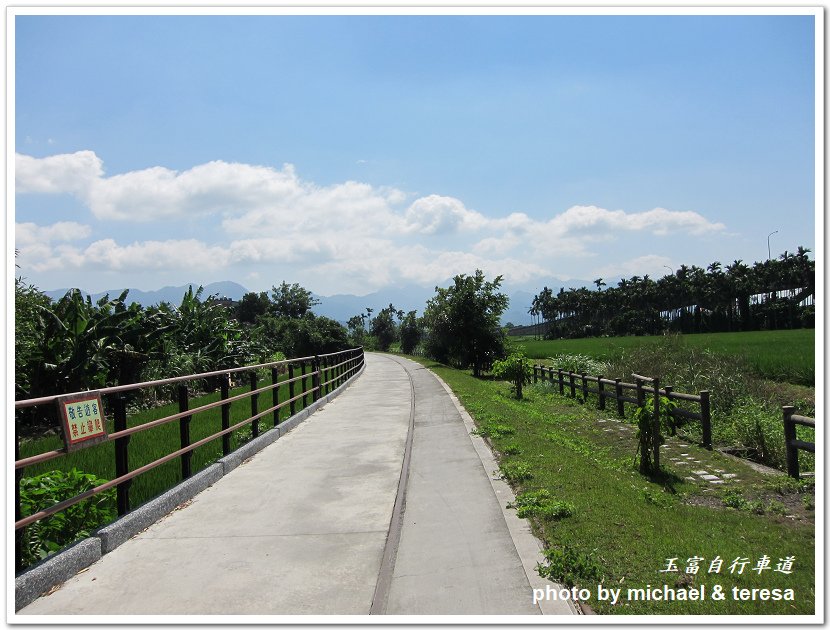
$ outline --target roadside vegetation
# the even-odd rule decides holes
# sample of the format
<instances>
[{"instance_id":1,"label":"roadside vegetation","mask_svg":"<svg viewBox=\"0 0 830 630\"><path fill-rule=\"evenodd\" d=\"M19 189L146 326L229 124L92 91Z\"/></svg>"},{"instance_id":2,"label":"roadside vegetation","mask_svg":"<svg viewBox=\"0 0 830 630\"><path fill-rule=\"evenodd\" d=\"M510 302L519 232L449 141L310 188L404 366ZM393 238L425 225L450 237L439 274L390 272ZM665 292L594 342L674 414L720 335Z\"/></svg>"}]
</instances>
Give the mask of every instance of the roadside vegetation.
<instances>
[{"instance_id":1,"label":"roadside vegetation","mask_svg":"<svg viewBox=\"0 0 830 630\"><path fill-rule=\"evenodd\" d=\"M528 518L545 546L545 561L539 565L539 574L564 584L592 589L595 594L597 585L624 589L667 586L677 590L721 585L731 593L724 601L622 601L615 605L593 599L587 603L599 614L813 614L815 607L815 565L814 489L811 481L798 482L781 475L761 474L740 461L671 436L665 441L660 475L643 476L634 461L637 448L636 425L557 394L559 390L542 383L526 385L521 400L510 383L484 378L424 359L419 359L449 384L476 422L478 432L490 442L498 456L500 469L493 472L509 481L518 495L514 506L521 517ZM795 601L732 601L731 587L793 589ZM679 464L685 454L694 458L701 469L716 470L725 483L713 484L689 472L689 465ZM788 574L773 569L789 557L794 557L792 572ZM748 560L742 572L729 570L734 560ZM752 570L766 555L771 561L770 569ZM696 573L685 572L695 557L701 569ZM719 573L709 572L712 561L724 561ZM678 570L664 573L673 557Z\"/></svg>"},{"instance_id":2,"label":"roadside vegetation","mask_svg":"<svg viewBox=\"0 0 830 630\"><path fill-rule=\"evenodd\" d=\"M696 394L702 390L710 391L713 439L715 446L774 468L786 470L782 412L782 405L794 405L798 414L815 417L815 393L813 388L759 378L751 367L746 353L731 355L722 350L717 352L685 335L670 335L657 338L648 338L640 345L629 345L592 354L557 354L537 361L551 367L620 379L630 383L632 372L659 378L662 385L672 385L675 391ZM784 354L797 345L789 342L787 336L779 332L770 333L765 352ZM691 442L699 442L702 438L699 423L682 423L673 428L683 437ZM802 471L814 471L815 459L811 453L801 453ZM573 340L570 349L596 349L595 340ZM815 442L815 430L804 427L797 427L799 439ZM537 342L536 349L552 350L559 342ZM758 335L763 333L743 333Z\"/></svg>"},{"instance_id":3,"label":"roadside vegetation","mask_svg":"<svg viewBox=\"0 0 830 630\"><path fill-rule=\"evenodd\" d=\"M115 477L114 447L111 442L75 451L57 459L28 467L21 484L21 510L24 517L78 494ZM78 504L63 512L24 528L23 561L26 567L70 543L87 536L90 532L113 521L117 517L115 489ZM129 446L130 468L134 469L156 460L180 447L179 423L174 421L131 436ZM168 490L182 480L181 462L178 458L159 466L134 479L130 488L130 504L133 509ZM191 442L195 442L221 430L221 410L217 408L195 414L190 424ZM222 441L220 437L194 450L191 462L193 475L202 470L222 457ZM20 443L20 457L26 457L64 447L62 439L58 434L44 437L23 439ZM129 414L128 427L139 426L178 412L178 404L171 403ZM250 417L250 404L244 400L231 404L230 424L235 424ZM248 424L231 433L231 449L234 450L252 439L252 426ZM220 394L215 392L190 399L191 408L220 400ZM273 426L273 415L259 419L260 434ZM279 403L288 400L288 386L279 388ZM259 387L272 383L269 372L259 380ZM247 386L230 390L231 397L249 390ZM280 419L288 417L290 408L280 409ZM113 432L112 420L107 420L107 432ZM298 410L303 408L300 398L295 404ZM279 375L280 381L288 377L284 373ZM297 382L297 394L301 388Z\"/></svg>"},{"instance_id":4,"label":"roadside vegetation","mask_svg":"<svg viewBox=\"0 0 830 630\"><path fill-rule=\"evenodd\" d=\"M797 329L792 330L735 332L731 333L711 333L672 335L681 337L685 346L723 356L738 357L742 360L742 369L757 378L783 383L813 387L815 379L815 329ZM545 359L553 356L570 354L587 356L602 362L610 362L645 346L660 344L666 335L634 336L545 340L528 336L508 338L512 346L522 346L529 357L536 359Z\"/></svg>"}]
</instances>

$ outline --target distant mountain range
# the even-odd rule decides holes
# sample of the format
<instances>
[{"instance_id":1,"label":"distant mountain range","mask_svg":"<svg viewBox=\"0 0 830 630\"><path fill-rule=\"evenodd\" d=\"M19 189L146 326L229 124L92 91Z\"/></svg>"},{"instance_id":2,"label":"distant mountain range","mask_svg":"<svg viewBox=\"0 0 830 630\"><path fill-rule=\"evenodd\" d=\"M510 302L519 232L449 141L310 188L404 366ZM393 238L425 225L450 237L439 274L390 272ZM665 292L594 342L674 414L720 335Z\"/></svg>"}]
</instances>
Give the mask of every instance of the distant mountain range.
<instances>
[{"instance_id":1,"label":"distant mountain range","mask_svg":"<svg viewBox=\"0 0 830 630\"><path fill-rule=\"evenodd\" d=\"M130 288L126 300L127 304L138 303L144 307L156 305L162 302L168 302L174 305L179 305L184 295L191 286L196 291L200 285L193 283L181 286L168 286L152 291L143 291L138 289ZM223 281L204 285L203 297L214 295L225 297L238 301L248 290L243 286L231 281ZM107 295L112 299L119 296L125 289L116 289L90 294L81 289L83 295L90 295L94 302ZM44 291L45 294L54 300L58 300L66 294L69 289L59 289L51 291Z\"/></svg>"},{"instance_id":2,"label":"distant mountain range","mask_svg":"<svg viewBox=\"0 0 830 630\"><path fill-rule=\"evenodd\" d=\"M422 314L427 301L435 295L434 287L426 288L412 285L408 286L394 286L362 296L343 294L328 296L313 295L320 303L313 308L314 313L331 318L345 324L352 316L365 313L367 308L372 308L373 314L392 303L395 308L407 312L413 309ZM130 288L127 297L127 303L138 303L145 308L165 301L174 305L180 304L183 296L191 286L196 290L200 285L193 283L180 286L168 286L152 291L144 291ZM510 304L502 319L502 323L510 322L516 325L524 325L533 323L528 312L535 294L529 291L517 290L509 292ZM234 281L224 281L204 285L203 297L214 296L240 300L249 290ZM115 299L124 289L113 289L108 291L90 294L82 290L83 295L90 295L94 302L107 295ZM560 286L569 287L586 286L587 283L557 281L547 284L557 292ZM64 296L69 289L43 291L50 298L57 300Z\"/></svg>"}]
</instances>

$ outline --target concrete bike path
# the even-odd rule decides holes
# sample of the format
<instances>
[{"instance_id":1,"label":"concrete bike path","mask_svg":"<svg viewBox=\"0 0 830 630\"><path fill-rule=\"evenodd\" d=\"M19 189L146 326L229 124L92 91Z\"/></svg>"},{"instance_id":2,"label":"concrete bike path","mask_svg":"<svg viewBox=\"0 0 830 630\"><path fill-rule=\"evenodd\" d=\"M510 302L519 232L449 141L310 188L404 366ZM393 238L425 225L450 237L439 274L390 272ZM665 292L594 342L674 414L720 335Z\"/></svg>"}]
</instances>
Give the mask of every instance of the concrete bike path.
<instances>
[{"instance_id":1,"label":"concrete bike path","mask_svg":"<svg viewBox=\"0 0 830 630\"><path fill-rule=\"evenodd\" d=\"M296 428L175 511L131 539L53 592L18 611L22 615L193 615L540 614L533 602L528 567L536 564L532 546L520 556L485 468L455 404L434 375L412 361L367 353L365 373L344 392ZM544 612L572 613L566 608Z\"/></svg>"}]
</instances>

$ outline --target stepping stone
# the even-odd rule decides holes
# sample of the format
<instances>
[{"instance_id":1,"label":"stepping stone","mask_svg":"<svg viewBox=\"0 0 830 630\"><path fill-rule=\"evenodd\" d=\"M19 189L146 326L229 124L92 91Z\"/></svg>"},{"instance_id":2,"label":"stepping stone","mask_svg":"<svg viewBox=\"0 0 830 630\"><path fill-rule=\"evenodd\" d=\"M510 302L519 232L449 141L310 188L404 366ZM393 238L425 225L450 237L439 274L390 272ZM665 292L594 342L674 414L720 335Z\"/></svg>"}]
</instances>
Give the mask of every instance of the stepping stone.
<instances>
[{"instance_id":1,"label":"stepping stone","mask_svg":"<svg viewBox=\"0 0 830 630\"><path fill-rule=\"evenodd\" d=\"M709 480L709 483L714 484L722 484L725 482L722 480Z\"/></svg>"},{"instance_id":2,"label":"stepping stone","mask_svg":"<svg viewBox=\"0 0 830 630\"><path fill-rule=\"evenodd\" d=\"M733 479L737 478L737 474L729 473L725 473L721 475L725 479Z\"/></svg>"},{"instance_id":3,"label":"stepping stone","mask_svg":"<svg viewBox=\"0 0 830 630\"><path fill-rule=\"evenodd\" d=\"M685 457L690 455L687 453L680 453L682 454L680 455Z\"/></svg>"},{"instance_id":4,"label":"stepping stone","mask_svg":"<svg viewBox=\"0 0 830 630\"><path fill-rule=\"evenodd\" d=\"M606 420L601 419L597 421L599 422L597 423L605 423L608 421Z\"/></svg>"},{"instance_id":5,"label":"stepping stone","mask_svg":"<svg viewBox=\"0 0 830 630\"><path fill-rule=\"evenodd\" d=\"M692 471L694 474L699 475L705 475L709 474L708 471L704 470L701 470L697 471Z\"/></svg>"},{"instance_id":6,"label":"stepping stone","mask_svg":"<svg viewBox=\"0 0 830 630\"><path fill-rule=\"evenodd\" d=\"M696 481L698 480L694 477L689 476L684 478L684 479L690 481Z\"/></svg>"},{"instance_id":7,"label":"stepping stone","mask_svg":"<svg viewBox=\"0 0 830 630\"><path fill-rule=\"evenodd\" d=\"M724 470L716 469L713 471L716 473L722 473L726 472Z\"/></svg>"},{"instance_id":8,"label":"stepping stone","mask_svg":"<svg viewBox=\"0 0 830 630\"><path fill-rule=\"evenodd\" d=\"M681 461L677 461L676 464L677 465L688 465L688 462Z\"/></svg>"},{"instance_id":9,"label":"stepping stone","mask_svg":"<svg viewBox=\"0 0 830 630\"><path fill-rule=\"evenodd\" d=\"M702 478L708 481L713 482L717 481L722 483L722 481L718 479L718 477L714 475L708 474L702 474L701 477Z\"/></svg>"}]
</instances>

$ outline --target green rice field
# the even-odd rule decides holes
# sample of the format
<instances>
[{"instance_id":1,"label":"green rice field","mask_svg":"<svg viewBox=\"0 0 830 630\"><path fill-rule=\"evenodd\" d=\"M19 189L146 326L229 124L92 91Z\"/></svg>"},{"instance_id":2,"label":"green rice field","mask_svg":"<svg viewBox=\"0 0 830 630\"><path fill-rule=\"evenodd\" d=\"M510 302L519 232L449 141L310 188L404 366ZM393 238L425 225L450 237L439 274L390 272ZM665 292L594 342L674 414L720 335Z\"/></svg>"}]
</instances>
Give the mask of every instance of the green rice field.
<instances>
[{"instance_id":1,"label":"green rice field","mask_svg":"<svg viewBox=\"0 0 830 630\"><path fill-rule=\"evenodd\" d=\"M704 348L713 352L743 357L759 377L775 381L792 383L808 386L815 386L815 329L798 329L793 330L736 332L730 333L689 334L681 336L683 343L698 348ZM522 346L527 355L536 359L543 359L560 354L581 354L606 361L625 351L641 345L658 342L663 336L640 337L613 337L551 340L539 340L532 337L508 337L513 346Z\"/></svg>"}]
</instances>

